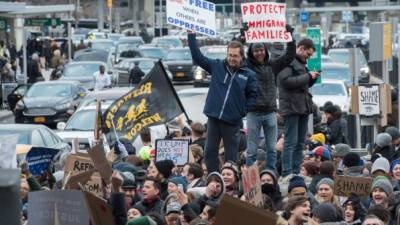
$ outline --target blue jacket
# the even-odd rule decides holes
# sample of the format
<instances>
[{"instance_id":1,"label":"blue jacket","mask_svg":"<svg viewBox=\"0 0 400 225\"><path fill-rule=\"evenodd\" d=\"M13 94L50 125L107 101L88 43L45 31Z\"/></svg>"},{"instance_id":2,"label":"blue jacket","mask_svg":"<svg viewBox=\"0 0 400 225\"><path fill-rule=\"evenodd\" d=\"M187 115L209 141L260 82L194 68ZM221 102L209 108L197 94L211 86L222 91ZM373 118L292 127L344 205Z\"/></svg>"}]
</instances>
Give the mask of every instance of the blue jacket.
<instances>
[{"instance_id":1,"label":"blue jacket","mask_svg":"<svg viewBox=\"0 0 400 225\"><path fill-rule=\"evenodd\" d=\"M188 40L189 46L194 62L210 74L212 75L207 98L203 112L209 117L220 120L235 125L240 124L247 111L255 106L257 95L257 84L254 72L245 66L243 66L237 70L232 74L228 69L228 65L225 60L213 59L208 58L203 55L197 46L195 34L188 34Z\"/></svg>"}]
</instances>

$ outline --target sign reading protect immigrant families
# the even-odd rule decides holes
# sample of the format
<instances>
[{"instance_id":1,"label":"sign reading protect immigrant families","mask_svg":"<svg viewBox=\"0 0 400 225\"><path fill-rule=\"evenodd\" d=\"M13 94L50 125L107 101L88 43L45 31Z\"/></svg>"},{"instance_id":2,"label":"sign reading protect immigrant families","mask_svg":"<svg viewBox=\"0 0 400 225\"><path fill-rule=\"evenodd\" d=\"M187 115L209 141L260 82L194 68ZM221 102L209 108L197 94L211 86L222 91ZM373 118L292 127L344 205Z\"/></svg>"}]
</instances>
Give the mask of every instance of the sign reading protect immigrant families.
<instances>
[{"instance_id":1,"label":"sign reading protect immigrant families","mask_svg":"<svg viewBox=\"0 0 400 225\"><path fill-rule=\"evenodd\" d=\"M250 3L245 3L241 4L243 22L247 23L248 29L249 30L245 31L246 42L250 43L269 42L289 42L293 40L289 32L286 32L286 17L285 13L286 9L286 4L282 3L266 2L252 2Z\"/></svg>"},{"instance_id":2,"label":"sign reading protect immigrant families","mask_svg":"<svg viewBox=\"0 0 400 225\"><path fill-rule=\"evenodd\" d=\"M181 28L194 31L198 33L213 37L217 35L216 32L216 27L215 4L207 1L199 0L166 0L167 12L167 21L168 23Z\"/></svg>"}]
</instances>

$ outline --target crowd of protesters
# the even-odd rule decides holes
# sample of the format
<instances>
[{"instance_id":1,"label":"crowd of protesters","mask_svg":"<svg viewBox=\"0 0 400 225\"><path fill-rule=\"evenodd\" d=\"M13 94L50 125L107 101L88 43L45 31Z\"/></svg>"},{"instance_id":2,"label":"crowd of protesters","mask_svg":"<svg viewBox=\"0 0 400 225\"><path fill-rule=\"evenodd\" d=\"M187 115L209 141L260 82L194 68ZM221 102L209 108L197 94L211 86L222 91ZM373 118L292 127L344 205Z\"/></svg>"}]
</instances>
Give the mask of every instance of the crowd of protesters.
<instances>
[{"instance_id":1,"label":"crowd of protesters","mask_svg":"<svg viewBox=\"0 0 400 225\"><path fill-rule=\"evenodd\" d=\"M391 225L400 224L400 133L397 127L388 127L376 136L374 147L369 157L362 157L352 151L346 140L347 125L341 116L341 108L329 101L320 109L313 106L307 90L320 74L306 71L305 60L312 55L315 49L311 40L306 39L295 43L289 43L285 54L279 59L269 59L267 46L260 44L250 45L247 53L249 62L245 64L243 46L238 42L229 43L227 61L213 60L203 57L196 44L195 34L190 33L188 38L193 57L197 64L214 74L204 112L210 118L207 125L196 122L185 124L180 119L176 130L171 128L167 138L190 139L191 160L185 166L177 166L170 160L156 160L155 139L161 137L152 137L150 128L143 128L140 132L141 145L135 147L123 139L114 144L109 157L114 170L109 188L104 188L104 197L113 207L113 213L116 225L156 225L214 224L221 199L226 195L245 201L242 184L242 174L251 166L257 166L260 178L264 210L275 213L278 217L277 224L299 225L304 224ZM23 164L21 183L21 201L23 205L23 219L29 221L27 216L28 192L60 188L63 176L63 167L68 153L60 156L60 171L49 171L46 176L34 178ZM335 195L335 178L338 174L353 177L373 177L369 197L352 194L346 197ZM306 126L309 113L314 113L314 133L307 132ZM246 129L240 126L244 112L250 112ZM278 108L275 99L278 88L281 95ZM255 81L269 86L256 85Z\"/></svg>"}]
</instances>

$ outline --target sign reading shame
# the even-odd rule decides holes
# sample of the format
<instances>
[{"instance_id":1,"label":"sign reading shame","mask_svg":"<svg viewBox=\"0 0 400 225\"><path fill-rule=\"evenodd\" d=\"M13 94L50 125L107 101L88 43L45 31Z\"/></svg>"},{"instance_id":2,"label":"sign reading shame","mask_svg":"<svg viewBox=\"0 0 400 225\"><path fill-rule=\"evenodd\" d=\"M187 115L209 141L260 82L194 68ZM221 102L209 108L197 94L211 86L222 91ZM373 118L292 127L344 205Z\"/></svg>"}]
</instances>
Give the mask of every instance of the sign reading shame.
<instances>
[{"instance_id":1,"label":"sign reading shame","mask_svg":"<svg viewBox=\"0 0 400 225\"><path fill-rule=\"evenodd\" d=\"M157 140L156 141L156 161L167 160L172 160L174 163L174 165L184 166L189 160L189 141L180 139L166 140L159 139Z\"/></svg>"},{"instance_id":2,"label":"sign reading shame","mask_svg":"<svg viewBox=\"0 0 400 225\"><path fill-rule=\"evenodd\" d=\"M360 196L369 196L371 190L372 184L372 178L368 177L360 177L340 176L336 176L334 180L335 182L335 195L342 196L348 196L352 193L354 193Z\"/></svg>"},{"instance_id":3,"label":"sign reading shame","mask_svg":"<svg viewBox=\"0 0 400 225\"><path fill-rule=\"evenodd\" d=\"M241 8L242 12L243 22L247 22L248 30L245 32L246 42L250 43L267 42L289 42L293 40L289 32L286 31L286 4L282 3L266 2L252 2L250 3L245 3L241 4Z\"/></svg>"},{"instance_id":4,"label":"sign reading shame","mask_svg":"<svg viewBox=\"0 0 400 225\"><path fill-rule=\"evenodd\" d=\"M369 116L380 115L380 100L379 89L379 85L361 85L358 87L359 105L359 113L360 115Z\"/></svg>"}]
</instances>

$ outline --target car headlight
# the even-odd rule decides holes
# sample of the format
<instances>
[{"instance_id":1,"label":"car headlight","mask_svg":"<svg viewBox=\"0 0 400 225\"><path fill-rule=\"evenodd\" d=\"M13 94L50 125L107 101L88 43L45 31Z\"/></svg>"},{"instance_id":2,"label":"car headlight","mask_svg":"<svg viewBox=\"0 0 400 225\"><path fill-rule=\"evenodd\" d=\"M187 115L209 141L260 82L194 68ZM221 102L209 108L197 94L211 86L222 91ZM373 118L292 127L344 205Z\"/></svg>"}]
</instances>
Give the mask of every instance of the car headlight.
<instances>
[{"instance_id":1,"label":"car headlight","mask_svg":"<svg viewBox=\"0 0 400 225\"><path fill-rule=\"evenodd\" d=\"M195 80L202 80L204 77L205 73L206 72L202 69L199 68L195 70L195 77L194 75Z\"/></svg>"},{"instance_id":2,"label":"car headlight","mask_svg":"<svg viewBox=\"0 0 400 225\"><path fill-rule=\"evenodd\" d=\"M66 109L70 108L72 106L71 102L69 102L55 106L55 109L59 110Z\"/></svg>"},{"instance_id":3,"label":"car headlight","mask_svg":"<svg viewBox=\"0 0 400 225\"><path fill-rule=\"evenodd\" d=\"M21 100L19 100L16 105L15 108L15 110L20 110L24 109L25 105L24 104Z\"/></svg>"},{"instance_id":4,"label":"car headlight","mask_svg":"<svg viewBox=\"0 0 400 225\"><path fill-rule=\"evenodd\" d=\"M361 71L361 73L365 74L369 74L370 72L370 71L369 67L365 67L360 69Z\"/></svg>"}]
</instances>

